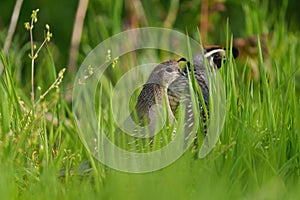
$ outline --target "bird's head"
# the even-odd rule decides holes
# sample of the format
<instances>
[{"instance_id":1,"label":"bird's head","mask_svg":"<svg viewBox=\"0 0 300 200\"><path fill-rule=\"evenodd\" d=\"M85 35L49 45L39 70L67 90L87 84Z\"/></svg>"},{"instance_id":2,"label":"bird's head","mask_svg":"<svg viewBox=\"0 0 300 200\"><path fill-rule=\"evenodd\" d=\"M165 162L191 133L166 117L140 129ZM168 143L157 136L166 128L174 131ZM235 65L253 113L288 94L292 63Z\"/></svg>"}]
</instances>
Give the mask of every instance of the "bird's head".
<instances>
[{"instance_id":1,"label":"bird's head","mask_svg":"<svg viewBox=\"0 0 300 200\"><path fill-rule=\"evenodd\" d=\"M193 60L194 70L205 70L204 66L204 59L207 59L209 66L213 69L217 69L221 68L222 64L222 62L225 62L226 60L226 48L225 48L218 46L207 46L209 47L205 47L203 51L204 54L199 53L193 56ZM237 49L234 47L232 47L232 54L233 58L236 58L238 55L239 54L238 49Z\"/></svg>"},{"instance_id":2,"label":"bird's head","mask_svg":"<svg viewBox=\"0 0 300 200\"><path fill-rule=\"evenodd\" d=\"M222 63L222 62L226 61L226 48L221 47L217 46L209 46L204 48L204 56L208 61L210 66L211 66L215 67L219 69L221 67ZM237 57L239 52L237 51L239 50L234 47L232 47L232 54L233 58L235 58Z\"/></svg>"},{"instance_id":3,"label":"bird's head","mask_svg":"<svg viewBox=\"0 0 300 200\"><path fill-rule=\"evenodd\" d=\"M152 83L161 85L167 87L177 78L183 75L182 74L179 64L176 60L169 60L162 63L155 67L153 71L151 73L147 81L147 84Z\"/></svg>"}]
</instances>

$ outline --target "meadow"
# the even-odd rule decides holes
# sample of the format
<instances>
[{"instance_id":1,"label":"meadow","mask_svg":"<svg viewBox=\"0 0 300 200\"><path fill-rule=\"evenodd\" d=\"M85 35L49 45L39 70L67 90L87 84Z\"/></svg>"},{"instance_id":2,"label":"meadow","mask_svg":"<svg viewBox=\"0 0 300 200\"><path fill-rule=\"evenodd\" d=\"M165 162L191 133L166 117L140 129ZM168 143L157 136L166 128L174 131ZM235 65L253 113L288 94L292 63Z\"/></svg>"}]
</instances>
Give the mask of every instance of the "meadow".
<instances>
[{"instance_id":1,"label":"meadow","mask_svg":"<svg viewBox=\"0 0 300 200\"><path fill-rule=\"evenodd\" d=\"M300 193L300 63L298 59L300 52L299 40L300 34L296 24L297 20L287 17L290 8L289 1L281 1L278 8L267 1L231 1L227 2L211 1L209 12L209 20L201 23L199 18L204 16L200 1L173 1L162 3L154 1L133 1L137 7L125 5L125 1L106 1L90 1L82 30L82 36L74 69L67 64L67 56L70 49L63 43L62 34L53 21L48 21L50 27L46 28L43 13L48 12L45 3L25 5L27 13L21 14L15 35L9 50L0 54L3 71L0 81L0 199L299 199ZM76 71L89 52L99 43L115 34L127 29L148 26L164 27L187 33L200 43L199 34L204 44L214 44L227 46L234 45L241 51L238 58L225 63L219 71L225 85L226 101L226 116L221 135L215 147L209 155L201 159L195 159L195 152L190 150L169 166L160 170L148 173L136 174L126 173L109 168L93 158L80 140L72 109L72 93ZM110 88L132 66L143 61L132 55L126 62L121 59L105 72ZM99 104L105 115L101 118L109 129L115 129L108 106ZM31 12L40 6L33 32L33 45L30 39ZM2 30L0 36L0 46L4 45L8 27L0 23ZM168 59L168 54L161 51L158 55L162 61ZM39 52L37 56L31 52L31 48ZM35 94L32 100L32 85ZM227 11L222 11L223 6L227 7ZM36 72L32 77L32 67ZM39 49L45 39L45 44Z\"/></svg>"}]
</instances>

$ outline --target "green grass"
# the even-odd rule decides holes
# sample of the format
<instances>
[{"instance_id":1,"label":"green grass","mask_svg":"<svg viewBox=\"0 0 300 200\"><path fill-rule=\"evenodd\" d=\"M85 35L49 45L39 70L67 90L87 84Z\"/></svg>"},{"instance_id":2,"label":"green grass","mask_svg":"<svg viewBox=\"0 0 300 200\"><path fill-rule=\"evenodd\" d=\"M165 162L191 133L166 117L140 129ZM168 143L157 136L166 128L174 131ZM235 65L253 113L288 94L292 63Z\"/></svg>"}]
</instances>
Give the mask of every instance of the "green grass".
<instances>
[{"instance_id":1,"label":"green grass","mask_svg":"<svg viewBox=\"0 0 300 200\"><path fill-rule=\"evenodd\" d=\"M53 90L46 98L41 100L31 115L29 77L20 76L22 70L28 70L19 67L20 59L24 59L23 63L27 64L27 57L18 55L25 53L23 48L21 53L14 49L11 57L0 56L6 72L0 77L0 199L151 199L297 199L300 195L300 101L299 80L300 53L298 32L290 33L286 27L283 20L285 9L277 22L274 14L270 15L270 21L257 20L268 12L264 4L262 10L252 8L258 6L251 3L243 5L244 12L249 16L245 30L246 34L255 34L265 30L272 32L267 44L270 50L270 55L263 58L260 47L256 58L260 77L259 81L250 80L251 73L249 60L240 60L227 62L220 71L225 84L227 99L227 110L225 124L219 141L211 153L206 158L195 160L193 154L189 151L173 164L158 171L142 174L129 174L110 169L92 159L79 139L69 101L65 99L65 94L70 91L69 82L63 82L59 91ZM99 41L92 41L92 38L104 38L122 30L120 4L109 12L114 12L113 18L106 21L110 27L101 20L95 22L101 25L93 27L93 20L96 14L89 12L82 47L84 53ZM55 50L50 46L44 50L39 57L35 82L42 87L42 92L55 80L57 71L52 54ZM98 105L105 114L102 119L109 129L114 130L110 111L106 105ZM85 159L90 159L93 171L84 175L77 165ZM108 80L113 79L113 85L124 69L117 68L106 73ZM230 30L224 30L225 40L230 47ZM156 19L150 12L147 16L150 24ZM63 177L59 176L61 169L66 169L67 173ZM132 59L127 62L134 64L137 61ZM108 93L103 88L100 94ZM67 71L66 76L72 77ZM89 40L88 34L92 35Z\"/></svg>"}]
</instances>

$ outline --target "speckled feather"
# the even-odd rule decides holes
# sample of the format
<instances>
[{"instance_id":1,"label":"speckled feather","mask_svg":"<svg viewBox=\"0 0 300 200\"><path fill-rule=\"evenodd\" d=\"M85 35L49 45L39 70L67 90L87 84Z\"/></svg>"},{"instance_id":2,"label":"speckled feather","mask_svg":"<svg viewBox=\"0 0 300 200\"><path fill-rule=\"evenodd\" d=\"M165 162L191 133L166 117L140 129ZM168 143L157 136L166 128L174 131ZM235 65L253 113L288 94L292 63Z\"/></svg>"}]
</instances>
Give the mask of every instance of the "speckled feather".
<instances>
[{"instance_id":1,"label":"speckled feather","mask_svg":"<svg viewBox=\"0 0 300 200\"><path fill-rule=\"evenodd\" d=\"M194 120L191 102L191 100L186 100L191 98L189 90L189 82L187 77L180 77L170 84L168 90L168 96L170 104L171 110L175 113L177 108L180 103L185 105L187 113L185 120L186 122L185 126L189 127L193 125ZM206 74L204 59L208 59L208 64L212 64L212 68L214 71L217 67L214 62L210 62L210 60L214 61L213 57L209 58L206 58L205 55L197 54L193 57L194 75L201 90L204 101L206 105L208 112L209 96L209 91L208 80ZM199 106L200 110L201 120L203 124L203 133L206 137L207 133L207 118L204 109L199 101ZM185 141L189 141L191 137L195 138L194 139L194 147L197 148L197 135L191 136L190 134L185 136ZM218 54L218 60L220 57Z\"/></svg>"},{"instance_id":2,"label":"speckled feather","mask_svg":"<svg viewBox=\"0 0 300 200\"><path fill-rule=\"evenodd\" d=\"M168 106L168 115L169 123L172 123L174 116L169 105L167 94L167 87L177 78L181 76L179 72L180 68L176 60L170 60L160 64L154 68L149 77L138 97L137 103L135 107L136 113L138 118L137 125L142 127L156 120L152 118L157 117L157 112L155 106L158 104L162 106L165 99ZM130 147L128 148L135 152L138 148L137 146L138 144L138 139L133 137L127 136L127 143ZM125 125L131 118L135 122L135 115L133 111L128 118L124 122ZM154 137L150 137L149 145L151 146ZM121 131L119 128L116 132L117 134L117 138L119 138L118 136ZM134 132L138 130L132 130Z\"/></svg>"}]
</instances>

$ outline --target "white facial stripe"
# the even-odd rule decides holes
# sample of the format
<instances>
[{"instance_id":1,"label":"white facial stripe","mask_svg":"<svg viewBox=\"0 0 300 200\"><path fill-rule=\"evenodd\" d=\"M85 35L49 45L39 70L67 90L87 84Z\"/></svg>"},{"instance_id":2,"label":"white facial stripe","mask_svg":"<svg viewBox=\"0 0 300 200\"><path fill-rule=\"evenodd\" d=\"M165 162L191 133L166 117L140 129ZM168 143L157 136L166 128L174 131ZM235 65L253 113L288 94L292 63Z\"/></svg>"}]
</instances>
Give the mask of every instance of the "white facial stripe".
<instances>
[{"instance_id":1,"label":"white facial stripe","mask_svg":"<svg viewBox=\"0 0 300 200\"><path fill-rule=\"evenodd\" d=\"M215 66L215 64L213 58L210 58L209 62L210 64L210 66Z\"/></svg>"},{"instance_id":2,"label":"white facial stripe","mask_svg":"<svg viewBox=\"0 0 300 200\"><path fill-rule=\"evenodd\" d=\"M206 59L207 58L214 54L214 53L223 52L225 53L225 50L223 49L215 49L213 50L212 50L205 54Z\"/></svg>"}]
</instances>

